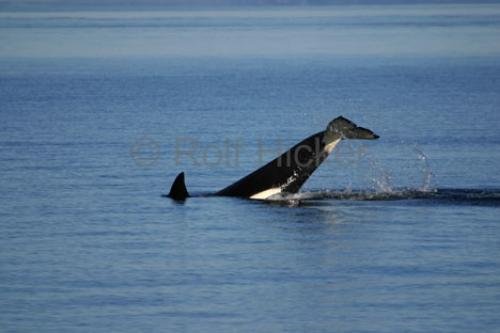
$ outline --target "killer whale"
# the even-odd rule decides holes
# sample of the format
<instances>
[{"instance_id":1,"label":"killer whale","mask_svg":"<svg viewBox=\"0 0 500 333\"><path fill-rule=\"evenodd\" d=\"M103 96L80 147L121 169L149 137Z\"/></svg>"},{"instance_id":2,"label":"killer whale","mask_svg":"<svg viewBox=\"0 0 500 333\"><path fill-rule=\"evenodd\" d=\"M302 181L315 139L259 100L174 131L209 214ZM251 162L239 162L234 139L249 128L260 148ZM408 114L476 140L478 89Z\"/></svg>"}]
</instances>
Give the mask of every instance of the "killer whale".
<instances>
[{"instance_id":1,"label":"killer whale","mask_svg":"<svg viewBox=\"0 0 500 333\"><path fill-rule=\"evenodd\" d=\"M331 121L325 129L306 138L270 162L219 191L213 194L219 196L228 196L255 199L265 199L278 193L296 193L317 168L328 156L339 142L345 139L361 139L368 140L379 139L378 135L366 128L360 127L343 116L339 116ZM185 179L184 172L180 172L175 179L167 196L178 201L185 200L189 195L185 185Z\"/></svg>"}]
</instances>

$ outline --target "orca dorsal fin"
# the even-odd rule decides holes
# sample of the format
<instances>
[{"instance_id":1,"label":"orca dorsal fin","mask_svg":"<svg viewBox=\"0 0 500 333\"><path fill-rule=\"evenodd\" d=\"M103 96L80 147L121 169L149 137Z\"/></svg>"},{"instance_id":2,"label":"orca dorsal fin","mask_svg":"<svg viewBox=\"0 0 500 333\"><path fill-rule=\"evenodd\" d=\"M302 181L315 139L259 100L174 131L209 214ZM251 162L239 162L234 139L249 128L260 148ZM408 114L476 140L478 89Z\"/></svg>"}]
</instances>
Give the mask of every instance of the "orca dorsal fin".
<instances>
[{"instance_id":1,"label":"orca dorsal fin","mask_svg":"<svg viewBox=\"0 0 500 333\"><path fill-rule=\"evenodd\" d=\"M174 181L169 192L168 197L173 198L171 199L182 201L189 197L189 193L187 191L185 184L185 177L184 172L180 172L177 176Z\"/></svg>"}]
</instances>

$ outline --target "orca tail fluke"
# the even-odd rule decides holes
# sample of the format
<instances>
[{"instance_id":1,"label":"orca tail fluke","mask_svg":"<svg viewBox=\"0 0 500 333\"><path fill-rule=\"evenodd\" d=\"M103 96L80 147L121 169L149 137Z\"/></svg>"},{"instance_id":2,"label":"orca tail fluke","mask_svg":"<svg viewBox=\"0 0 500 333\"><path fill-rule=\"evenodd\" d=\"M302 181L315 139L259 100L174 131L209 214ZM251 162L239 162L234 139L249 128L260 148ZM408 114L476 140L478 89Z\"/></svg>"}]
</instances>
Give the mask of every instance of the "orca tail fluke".
<instances>
[{"instance_id":1,"label":"orca tail fluke","mask_svg":"<svg viewBox=\"0 0 500 333\"><path fill-rule=\"evenodd\" d=\"M182 172L177 175L172 185L169 193L168 196L169 197L175 200L182 201L189 197L189 194L186 188L185 183L185 177L184 172Z\"/></svg>"}]
</instances>

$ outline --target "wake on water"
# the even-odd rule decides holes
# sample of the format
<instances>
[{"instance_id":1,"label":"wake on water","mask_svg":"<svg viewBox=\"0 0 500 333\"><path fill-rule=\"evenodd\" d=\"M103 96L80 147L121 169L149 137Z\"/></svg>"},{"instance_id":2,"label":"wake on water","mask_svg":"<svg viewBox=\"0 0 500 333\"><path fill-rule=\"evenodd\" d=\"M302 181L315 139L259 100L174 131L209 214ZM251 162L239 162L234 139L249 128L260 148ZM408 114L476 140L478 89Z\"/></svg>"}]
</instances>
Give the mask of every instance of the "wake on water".
<instances>
[{"instance_id":1,"label":"wake on water","mask_svg":"<svg viewBox=\"0 0 500 333\"><path fill-rule=\"evenodd\" d=\"M283 203L289 205L298 205L310 203L321 200L340 200L363 201L384 201L407 200L422 203L437 204L441 203L446 204L473 205L500 206L500 189L477 189L455 188L438 188L430 190L414 189L404 188L406 189L392 189L388 191L364 190L324 190L301 192L293 194L287 194L283 193L274 195L266 199L266 201L277 203Z\"/></svg>"}]
</instances>

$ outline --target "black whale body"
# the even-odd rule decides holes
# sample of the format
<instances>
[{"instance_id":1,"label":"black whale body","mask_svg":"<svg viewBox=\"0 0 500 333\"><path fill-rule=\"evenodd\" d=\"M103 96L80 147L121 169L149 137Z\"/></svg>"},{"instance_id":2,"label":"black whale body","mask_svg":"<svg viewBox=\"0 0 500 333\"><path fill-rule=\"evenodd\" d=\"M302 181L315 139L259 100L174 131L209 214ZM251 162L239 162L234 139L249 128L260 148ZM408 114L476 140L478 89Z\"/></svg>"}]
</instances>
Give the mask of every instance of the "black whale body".
<instances>
[{"instance_id":1,"label":"black whale body","mask_svg":"<svg viewBox=\"0 0 500 333\"><path fill-rule=\"evenodd\" d=\"M213 194L220 196L227 196L258 199L264 199L276 193L296 193L321 163L325 160L336 145L343 139L377 139L378 135L374 134L371 130L358 126L349 120L341 116L332 120L324 131L319 132L303 140L275 159L232 184ZM185 185L184 172L180 172L171 187L168 197L181 201L190 196Z\"/></svg>"}]
</instances>

